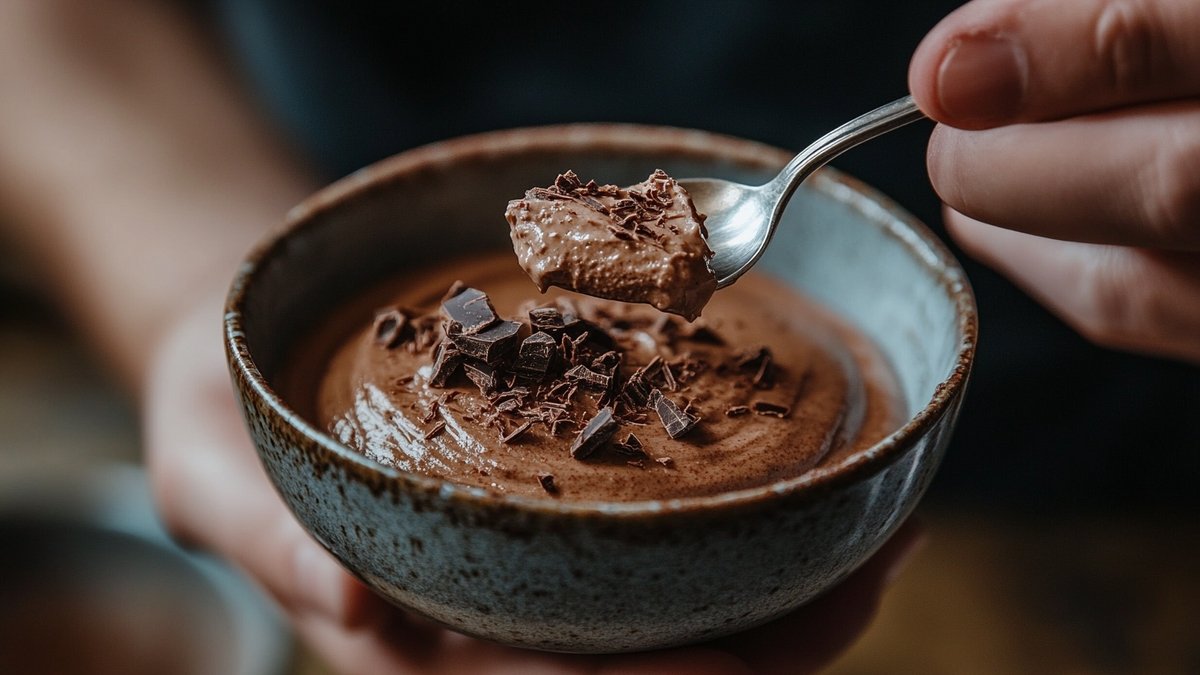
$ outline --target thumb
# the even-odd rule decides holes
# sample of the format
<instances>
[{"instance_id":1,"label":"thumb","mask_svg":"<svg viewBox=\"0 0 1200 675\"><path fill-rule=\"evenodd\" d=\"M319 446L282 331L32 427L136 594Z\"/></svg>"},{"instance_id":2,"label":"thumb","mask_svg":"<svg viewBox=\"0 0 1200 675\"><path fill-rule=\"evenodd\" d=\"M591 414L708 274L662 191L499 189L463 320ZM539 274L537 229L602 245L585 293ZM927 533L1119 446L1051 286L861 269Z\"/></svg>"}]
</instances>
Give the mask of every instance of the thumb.
<instances>
[{"instance_id":1,"label":"thumb","mask_svg":"<svg viewBox=\"0 0 1200 675\"><path fill-rule=\"evenodd\" d=\"M225 368L219 333L219 303L190 312L165 336L151 366L145 390L145 435L148 469L159 510L169 530L185 542L205 548L233 562L269 592L290 613L305 611L342 624L359 625L373 619L376 606L384 604L349 574L298 523L274 489L256 457L238 411Z\"/></svg>"}]
</instances>

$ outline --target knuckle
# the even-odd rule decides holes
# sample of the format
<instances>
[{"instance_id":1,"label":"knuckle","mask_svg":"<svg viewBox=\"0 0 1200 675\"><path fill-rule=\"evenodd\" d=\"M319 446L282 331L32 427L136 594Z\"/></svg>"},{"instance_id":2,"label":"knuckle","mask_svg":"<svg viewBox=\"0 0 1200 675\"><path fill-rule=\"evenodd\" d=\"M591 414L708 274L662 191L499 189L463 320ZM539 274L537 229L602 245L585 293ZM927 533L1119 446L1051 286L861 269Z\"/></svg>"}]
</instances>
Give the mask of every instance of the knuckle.
<instances>
[{"instance_id":1,"label":"knuckle","mask_svg":"<svg viewBox=\"0 0 1200 675\"><path fill-rule=\"evenodd\" d=\"M1153 161L1148 164L1141 188L1144 196L1142 217L1150 229L1162 239L1164 245L1191 248L1200 246L1200 128L1183 135L1177 135L1161 147Z\"/></svg>"},{"instance_id":2,"label":"knuckle","mask_svg":"<svg viewBox=\"0 0 1200 675\"><path fill-rule=\"evenodd\" d=\"M1142 0L1111 0L1101 4L1093 27L1093 48L1096 61L1108 85L1123 93L1138 91L1156 81L1168 63L1160 38L1163 34L1153 4Z\"/></svg>"}]
</instances>

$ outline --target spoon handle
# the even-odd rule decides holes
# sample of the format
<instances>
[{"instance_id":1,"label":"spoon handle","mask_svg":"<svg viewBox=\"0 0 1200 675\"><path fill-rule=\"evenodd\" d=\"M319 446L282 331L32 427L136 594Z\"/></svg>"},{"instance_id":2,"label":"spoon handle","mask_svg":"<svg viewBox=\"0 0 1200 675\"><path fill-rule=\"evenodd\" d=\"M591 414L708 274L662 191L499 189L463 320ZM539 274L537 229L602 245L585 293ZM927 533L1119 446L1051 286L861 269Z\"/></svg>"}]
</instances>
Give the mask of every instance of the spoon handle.
<instances>
[{"instance_id":1,"label":"spoon handle","mask_svg":"<svg viewBox=\"0 0 1200 675\"><path fill-rule=\"evenodd\" d=\"M925 117L909 95L875 109L848 122L825 134L796 155L770 184L772 190L778 190L778 201L780 209L803 180L814 171L844 152L864 142Z\"/></svg>"}]
</instances>

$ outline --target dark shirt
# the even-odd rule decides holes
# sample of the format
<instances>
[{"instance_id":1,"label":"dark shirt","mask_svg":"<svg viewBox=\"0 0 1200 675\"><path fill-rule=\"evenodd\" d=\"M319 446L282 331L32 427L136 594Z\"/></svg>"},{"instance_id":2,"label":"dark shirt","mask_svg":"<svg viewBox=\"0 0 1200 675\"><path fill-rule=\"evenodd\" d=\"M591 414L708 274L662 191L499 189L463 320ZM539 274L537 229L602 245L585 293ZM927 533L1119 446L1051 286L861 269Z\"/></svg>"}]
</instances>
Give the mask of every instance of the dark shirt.
<instances>
[{"instance_id":1,"label":"dark shirt","mask_svg":"<svg viewBox=\"0 0 1200 675\"><path fill-rule=\"evenodd\" d=\"M702 128L750 138L797 150L827 129L905 93L908 58L926 31L960 2L945 0L666 1L612 4L438 3L298 0L213 0L216 16L247 75L283 128L330 178L404 149L470 132L557 122L626 121ZM975 288L981 313L981 340L975 372L956 436L932 491L932 498L1032 510L1054 508L1200 507L1200 426L1190 416L1200 410L1200 369L1168 361L1094 348L997 275L961 256ZM923 167L928 124L911 126L844 155L834 164L878 187L941 233L939 205Z\"/></svg>"}]
</instances>

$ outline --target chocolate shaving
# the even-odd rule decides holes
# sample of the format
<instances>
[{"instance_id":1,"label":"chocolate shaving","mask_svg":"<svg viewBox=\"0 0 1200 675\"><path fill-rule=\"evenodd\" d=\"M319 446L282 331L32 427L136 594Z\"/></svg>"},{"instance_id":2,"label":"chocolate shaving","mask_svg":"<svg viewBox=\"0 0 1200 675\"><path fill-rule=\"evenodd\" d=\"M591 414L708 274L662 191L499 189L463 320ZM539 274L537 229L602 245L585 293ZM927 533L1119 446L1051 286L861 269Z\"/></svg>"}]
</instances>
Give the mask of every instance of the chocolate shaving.
<instances>
[{"instance_id":1,"label":"chocolate shaving","mask_svg":"<svg viewBox=\"0 0 1200 675\"><path fill-rule=\"evenodd\" d=\"M462 354L452 342L444 340L438 346L435 354L430 381L430 385L436 387L444 387L450 378L458 368L463 360Z\"/></svg>"},{"instance_id":2,"label":"chocolate shaving","mask_svg":"<svg viewBox=\"0 0 1200 675\"><path fill-rule=\"evenodd\" d=\"M507 356L515 344L522 324L515 321L502 321L475 334L461 333L453 333L448 336L465 356L481 360L490 365L494 365Z\"/></svg>"},{"instance_id":3,"label":"chocolate shaving","mask_svg":"<svg viewBox=\"0 0 1200 675\"><path fill-rule=\"evenodd\" d=\"M481 363L473 361L467 361L462 364L467 376L479 389L485 396L495 391L498 387L498 381L496 369L485 363Z\"/></svg>"},{"instance_id":4,"label":"chocolate shaving","mask_svg":"<svg viewBox=\"0 0 1200 675\"><path fill-rule=\"evenodd\" d=\"M632 457L646 457L643 444L633 433L629 433L624 440L613 444L614 449L620 454Z\"/></svg>"},{"instance_id":5,"label":"chocolate shaving","mask_svg":"<svg viewBox=\"0 0 1200 675\"><path fill-rule=\"evenodd\" d=\"M606 390L609 386L612 379L611 376L596 372L583 365L579 365L572 368L564 374L566 378L584 383L593 389Z\"/></svg>"},{"instance_id":6,"label":"chocolate shaving","mask_svg":"<svg viewBox=\"0 0 1200 675\"><path fill-rule=\"evenodd\" d=\"M783 418L787 416L791 411L790 407L765 401L754 401L751 406L754 412L759 415Z\"/></svg>"},{"instance_id":7,"label":"chocolate shaving","mask_svg":"<svg viewBox=\"0 0 1200 675\"><path fill-rule=\"evenodd\" d=\"M574 426L577 424L575 420L565 416L561 417L552 418L550 422L549 429L552 436L558 436L561 426Z\"/></svg>"},{"instance_id":8,"label":"chocolate shaving","mask_svg":"<svg viewBox=\"0 0 1200 675\"><path fill-rule=\"evenodd\" d=\"M555 478L552 474L542 473L537 475L538 482L541 486L548 494L556 495L560 492L555 482Z\"/></svg>"},{"instance_id":9,"label":"chocolate shaving","mask_svg":"<svg viewBox=\"0 0 1200 675\"><path fill-rule=\"evenodd\" d=\"M533 422L526 421L507 434L502 436L500 440L504 444L509 444L515 439L523 434L531 428Z\"/></svg>"},{"instance_id":10,"label":"chocolate shaving","mask_svg":"<svg viewBox=\"0 0 1200 675\"><path fill-rule=\"evenodd\" d=\"M615 374L621 362L621 355L616 351L610 350L593 360L590 369L609 375Z\"/></svg>"},{"instance_id":11,"label":"chocolate shaving","mask_svg":"<svg viewBox=\"0 0 1200 675\"><path fill-rule=\"evenodd\" d=\"M438 416L440 403L437 399L431 403L429 408L425 415L422 416L420 421L424 424L427 424L431 422Z\"/></svg>"},{"instance_id":12,"label":"chocolate shaving","mask_svg":"<svg viewBox=\"0 0 1200 675\"><path fill-rule=\"evenodd\" d=\"M566 380L560 380L556 382L546 391L545 396L548 399L558 398L565 399L564 393L571 387L571 383Z\"/></svg>"},{"instance_id":13,"label":"chocolate shaving","mask_svg":"<svg viewBox=\"0 0 1200 675\"><path fill-rule=\"evenodd\" d=\"M572 444L570 451L573 458L580 460L585 459L594 453L598 448L612 437L620 426L614 418L612 408L603 408L591 419L579 433Z\"/></svg>"},{"instance_id":14,"label":"chocolate shaving","mask_svg":"<svg viewBox=\"0 0 1200 675\"><path fill-rule=\"evenodd\" d=\"M748 414L752 411L748 406L742 405L734 405L725 410L725 415L729 417L738 417Z\"/></svg>"},{"instance_id":15,"label":"chocolate shaving","mask_svg":"<svg viewBox=\"0 0 1200 675\"><path fill-rule=\"evenodd\" d=\"M456 295L445 301L441 305L442 311L449 320L448 334L472 335L482 332L496 322L498 318L486 294L474 288L466 288Z\"/></svg>"},{"instance_id":16,"label":"chocolate shaving","mask_svg":"<svg viewBox=\"0 0 1200 675\"><path fill-rule=\"evenodd\" d=\"M666 468L675 468L675 462L671 457L665 456L661 457L655 458L655 462L656 462Z\"/></svg>"},{"instance_id":17,"label":"chocolate shaving","mask_svg":"<svg viewBox=\"0 0 1200 675\"><path fill-rule=\"evenodd\" d=\"M564 334L561 339L560 352L562 359L565 363L573 363L576 349L576 343L569 336Z\"/></svg>"},{"instance_id":18,"label":"chocolate shaving","mask_svg":"<svg viewBox=\"0 0 1200 675\"><path fill-rule=\"evenodd\" d=\"M624 384L621 391L621 397L625 399L635 406L640 406L645 404L651 391L651 387L640 374L635 373Z\"/></svg>"},{"instance_id":19,"label":"chocolate shaving","mask_svg":"<svg viewBox=\"0 0 1200 675\"><path fill-rule=\"evenodd\" d=\"M554 182L554 187L563 193L567 193L573 191L582 186L582 181L573 170L567 170L556 178Z\"/></svg>"},{"instance_id":20,"label":"chocolate shaving","mask_svg":"<svg viewBox=\"0 0 1200 675\"><path fill-rule=\"evenodd\" d=\"M663 362L661 370L665 385L669 391L676 391L678 388L678 384L669 363Z\"/></svg>"},{"instance_id":21,"label":"chocolate shaving","mask_svg":"<svg viewBox=\"0 0 1200 675\"><path fill-rule=\"evenodd\" d=\"M646 465L644 460L640 459L634 459L632 460L627 460L626 465L636 468L640 469L644 469Z\"/></svg>"},{"instance_id":22,"label":"chocolate shaving","mask_svg":"<svg viewBox=\"0 0 1200 675\"><path fill-rule=\"evenodd\" d=\"M445 421L439 421L423 434L423 440L429 440L437 436L443 432L446 426Z\"/></svg>"},{"instance_id":23,"label":"chocolate shaving","mask_svg":"<svg viewBox=\"0 0 1200 675\"><path fill-rule=\"evenodd\" d=\"M665 430L672 439L680 437L695 427L700 419L684 412L670 399L657 389L653 389L650 394L648 402L655 410Z\"/></svg>"},{"instance_id":24,"label":"chocolate shaving","mask_svg":"<svg viewBox=\"0 0 1200 675\"><path fill-rule=\"evenodd\" d=\"M392 349L400 345L413 334L409 321L408 315L396 308L389 308L376 313L374 320L374 332L376 344L388 349Z\"/></svg>"},{"instance_id":25,"label":"chocolate shaving","mask_svg":"<svg viewBox=\"0 0 1200 675\"><path fill-rule=\"evenodd\" d=\"M752 383L756 388L763 389L770 389L774 383L774 378L773 357L769 351L766 351L760 361L758 369L752 379Z\"/></svg>"}]
</instances>

